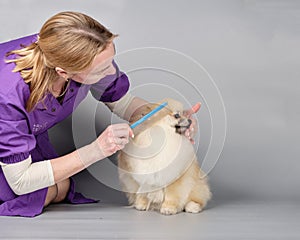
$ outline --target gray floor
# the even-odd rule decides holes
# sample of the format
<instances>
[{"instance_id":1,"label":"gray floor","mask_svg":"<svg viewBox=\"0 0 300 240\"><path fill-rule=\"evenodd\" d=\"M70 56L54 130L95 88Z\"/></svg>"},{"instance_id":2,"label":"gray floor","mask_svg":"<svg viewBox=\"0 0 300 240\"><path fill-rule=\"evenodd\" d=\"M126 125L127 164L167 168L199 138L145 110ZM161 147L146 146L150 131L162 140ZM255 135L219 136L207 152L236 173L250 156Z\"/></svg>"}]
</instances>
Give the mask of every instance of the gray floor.
<instances>
[{"instance_id":1,"label":"gray floor","mask_svg":"<svg viewBox=\"0 0 300 240\"><path fill-rule=\"evenodd\" d=\"M109 205L101 203L82 205L70 205L62 204L49 206L43 214L35 218L4 217L0 217L0 238L3 239L223 239L256 239L300 239L300 230L299 225L300 215L299 204L290 202L239 202L230 201L222 203L211 202L207 209L199 214L191 214L183 213L173 216L163 216L155 212L140 212L133 209L122 206L114 205Z\"/></svg>"}]
</instances>

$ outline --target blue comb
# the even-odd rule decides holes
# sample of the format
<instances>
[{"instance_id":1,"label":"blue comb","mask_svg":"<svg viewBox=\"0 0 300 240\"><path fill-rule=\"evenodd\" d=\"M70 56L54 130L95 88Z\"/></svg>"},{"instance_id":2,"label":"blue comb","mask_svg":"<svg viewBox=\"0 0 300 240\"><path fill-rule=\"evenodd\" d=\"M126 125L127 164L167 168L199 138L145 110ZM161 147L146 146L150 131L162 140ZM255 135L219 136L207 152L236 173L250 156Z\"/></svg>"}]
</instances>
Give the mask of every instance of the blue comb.
<instances>
[{"instance_id":1,"label":"blue comb","mask_svg":"<svg viewBox=\"0 0 300 240\"><path fill-rule=\"evenodd\" d=\"M131 128L132 129L133 129L145 121L159 111L166 106L167 106L167 104L169 103L165 102L163 103L157 107L141 118L135 122L130 126Z\"/></svg>"}]
</instances>

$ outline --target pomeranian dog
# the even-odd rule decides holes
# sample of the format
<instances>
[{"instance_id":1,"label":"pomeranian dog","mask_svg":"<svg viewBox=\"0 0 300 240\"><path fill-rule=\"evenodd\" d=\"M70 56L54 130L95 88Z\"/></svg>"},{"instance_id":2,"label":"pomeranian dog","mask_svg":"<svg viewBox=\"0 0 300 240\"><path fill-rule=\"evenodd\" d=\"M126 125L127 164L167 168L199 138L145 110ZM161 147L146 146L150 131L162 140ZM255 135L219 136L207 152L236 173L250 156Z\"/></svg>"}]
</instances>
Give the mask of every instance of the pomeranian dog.
<instances>
[{"instance_id":1,"label":"pomeranian dog","mask_svg":"<svg viewBox=\"0 0 300 240\"><path fill-rule=\"evenodd\" d=\"M122 189L126 194L129 204L134 206L137 210L156 210L163 214L168 215L174 214L184 211L192 213L199 213L206 205L211 196L210 190L205 173L200 169L195 152L194 147L184 134L191 124L191 120L183 116L183 105L179 102L172 99L166 99L161 102L168 102L167 106L158 112L149 119L134 129L135 136L118 155L119 176ZM150 104L150 103L137 109L131 117L130 123L135 122L160 104Z\"/></svg>"}]
</instances>

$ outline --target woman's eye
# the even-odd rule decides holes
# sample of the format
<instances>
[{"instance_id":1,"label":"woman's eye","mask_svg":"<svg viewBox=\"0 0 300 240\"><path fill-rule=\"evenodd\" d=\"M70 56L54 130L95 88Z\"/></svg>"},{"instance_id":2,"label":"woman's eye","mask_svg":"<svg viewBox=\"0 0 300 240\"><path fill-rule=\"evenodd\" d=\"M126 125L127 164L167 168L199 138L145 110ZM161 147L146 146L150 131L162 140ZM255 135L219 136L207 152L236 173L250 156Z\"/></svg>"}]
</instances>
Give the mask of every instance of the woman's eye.
<instances>
[{"instance_id":1,"label":"woman's eye","mask_svg":"<svg viewBox=\"0 0 300 240\"><path fill-rule=\"evenodd\" d=\"M174 114L174 116L176 119L180 118L180 114L179 113L175 113L177 114Z\"/></svg>"}]
</instances>

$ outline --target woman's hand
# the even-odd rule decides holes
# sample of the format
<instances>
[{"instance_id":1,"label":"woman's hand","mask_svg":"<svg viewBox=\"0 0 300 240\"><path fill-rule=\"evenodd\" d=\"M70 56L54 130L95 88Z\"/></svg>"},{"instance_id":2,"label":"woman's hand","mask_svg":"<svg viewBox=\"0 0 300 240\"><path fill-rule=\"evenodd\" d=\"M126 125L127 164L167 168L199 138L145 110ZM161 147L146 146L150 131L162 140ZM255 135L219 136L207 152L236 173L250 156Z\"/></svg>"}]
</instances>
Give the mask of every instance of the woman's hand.
<instances>
[{"instance_id":1,"label":"woman's hand","mask_svg":"<svg viewBox=\"0 0 300 240\"><path fill-rule=\"evenodd\" d=\"M129 137L133 137L133 132L129 125L124 123L125 124L114 124L109 126L102 132L98 138L91 143L79 148L75 151L71 153L51 160L51 164L53 171L54 179L55 183L60 182L69 177L88 167L92 164L109 156L113 154L117 151L123 148L129 142Z\"/></svg>"},{"instance_id":2,"label":"woman's hand","mask_svg":"<svg viewBox=\"0 0 300 240\"><path fill-rule=\"evenodd\" d=\"M198 112L201 106L201 103L196 103L191 109L185 110L183 111L183 115L188 118L192 120L192 122L189 128L185 131L185 135L190 141L193 145L195 143L194 139L193 139L198 130L197 125L197 120L192 116L193 114Z\"/></svg>"},{"instance_id":3,"label":"woman's hand","mask_svg":"<svg viewBox=\"0 0 300 240\"><path fill-rule=\"evenodd\" d=\"M107 127L97 139L97 141L104 157L107 157L113 154L117 151L123 149L125 146L129 141L129 137L134 137L133 131L132 130L129 125L125 123L120 123L122 124L114 124Z\"/></svg>"}]
</instances>

